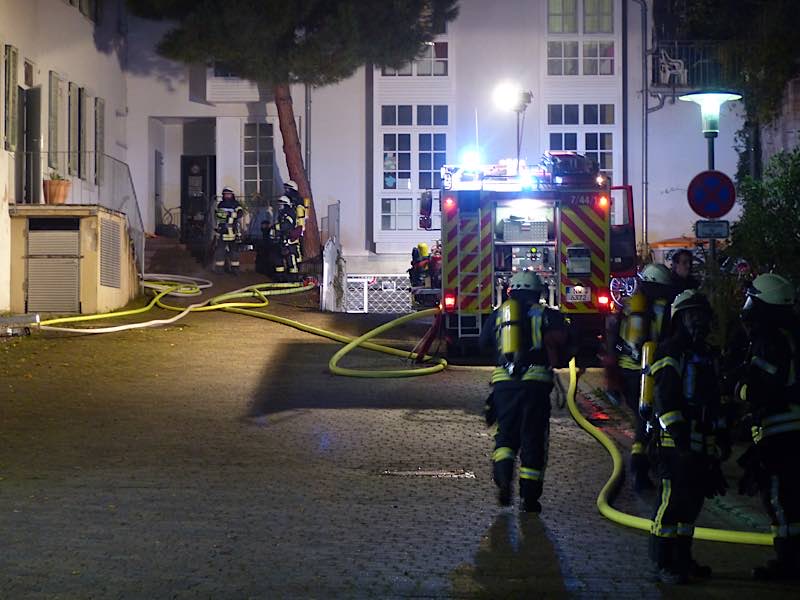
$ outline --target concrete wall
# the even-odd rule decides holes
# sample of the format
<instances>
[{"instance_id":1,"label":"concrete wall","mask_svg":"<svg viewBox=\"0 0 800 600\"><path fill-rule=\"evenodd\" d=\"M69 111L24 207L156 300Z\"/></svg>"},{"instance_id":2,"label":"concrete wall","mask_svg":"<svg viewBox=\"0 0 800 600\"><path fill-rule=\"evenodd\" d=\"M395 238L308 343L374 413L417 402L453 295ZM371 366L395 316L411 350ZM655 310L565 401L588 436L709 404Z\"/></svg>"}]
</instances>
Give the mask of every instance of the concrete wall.
<instances>
[{"instance_id":1,"label":"concrete wall","mask_svg":"<svg viewBox=\"0 0 800 600\"><path fill-rule=\"evenodd\" d=\"M23 83L23 66L26 59L33 64L34 87L42 87L41 123L42 127L41 150L48 149L48 94L49 72L54 70L65 80L86 88L92 96L103 98L106 103L106 132L105 153L121 160L126 160L126 145L124 124L126 84L121 68L121 49L119 29L121 0L109 0L103 3L102 18L97 26L64 0L0 0L0 52L4 52L4 46L9 43L19 50L19 83ZM16 155L5 151L0 142L0 311L9 310L11 285L10 276L10 226L7 206L16 201L14 176ZM94 183L75 179L72 188L73 198L86 202L95 201L97 192ZM5 90L4 68L0 68L0 90ZM2 129L4 104L0 101L0 129ZM62 137L59 150L66 150L66 138Z\"/></svg>"}]
</instances>

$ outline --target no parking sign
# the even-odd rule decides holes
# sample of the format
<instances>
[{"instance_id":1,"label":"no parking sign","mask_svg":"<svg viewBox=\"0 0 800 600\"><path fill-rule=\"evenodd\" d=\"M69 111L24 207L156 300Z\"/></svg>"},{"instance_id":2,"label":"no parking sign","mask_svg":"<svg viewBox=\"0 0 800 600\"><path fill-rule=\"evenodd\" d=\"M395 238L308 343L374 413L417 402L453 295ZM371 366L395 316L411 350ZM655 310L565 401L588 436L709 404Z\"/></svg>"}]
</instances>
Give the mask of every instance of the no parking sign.
<instances>
[{"instance_id":1,"label":"no parking sign","mask_svg":"<svg viewBox=\"0 0 800 600\"><path fill-rule=\"evenodd\" d=\"M731 179L724 173L714 170L708 170L699 173L690 182L687 193L688 202L693 211L697 214L708 219L716 219L728 213L735 204L735 188Z\"/></svg>"}]
</instances>

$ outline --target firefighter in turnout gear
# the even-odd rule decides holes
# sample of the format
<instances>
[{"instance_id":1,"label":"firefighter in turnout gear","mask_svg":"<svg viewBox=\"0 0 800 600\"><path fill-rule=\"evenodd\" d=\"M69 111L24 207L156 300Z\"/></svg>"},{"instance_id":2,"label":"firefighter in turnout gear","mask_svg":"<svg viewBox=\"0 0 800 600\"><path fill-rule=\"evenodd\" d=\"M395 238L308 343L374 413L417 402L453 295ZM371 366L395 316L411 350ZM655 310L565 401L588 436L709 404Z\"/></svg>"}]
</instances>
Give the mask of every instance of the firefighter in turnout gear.
<instances>
[{"instance_id":1,"label":"firefighter in turnout gear","mask_svg":"<svg viewBox=\"0 0 800 600\"><path fill-rule=\"evenodd\" d=\"M738 462L747 469L739 490L758 490L771 521L776 559L754 569L753 576L758 579L800 579L800 472L796 461L800 448L800 384L797 379L800 366L800 326L793 312L795 297L794 286L778 274L764 274L755 278L747 292L747 298L742 311L742 320L751 342L744 376L738 386L739 398L746 402L751 418L753 444Z\"/></svg>"},{"instance_id":2,"label":"firefighter in turnout gear","mask_svg":"<svg viewBox=\"0 0 800 600\"><path fill-rule=\"evenodd\" d=\"M287 273L291 275L299 273L299 265L302 260L302 236L305 218L305 213L303 205L296 206L288 195L284 195L279 198L278 213L275 224L275 237L280 247L280 261L275 268L275 272L281 274ZM302 213L302 217L297 216Z\"/></svg>"},{"instance_id":3,"label":"firefighter in turnout gear","mask_svg":"<svg viewBox=\"0 0 800 600\"><path fill-rule=\"evenodd\" d=\"M214 272L221 272L225 269L226 261L229 261L229 269L231 273L236 274L240 267L239 246L241 242L241 223L243 215L243 209L231 188L225 187L222 191L222 198L215 209L217 239L214 254Z\"/></svg>"},{"instance_id":4,"label":"firefighter in turnout gear","mask_svg":"<svg viewBox=\"0 0 800 600\"><path fill-rule=\"evenodd\" d=\"M541 512L539 500L542 493L547 457L550 411L550 396L553 386L553 354L550 340L567 329L561 314L538 303L546 287L538 275L530 271L522 271L511 277L509 298L487 318L481 336L481 347L493 347L496 353L496 366L492 374L493 399L492 405L496 415L497 427L493 456L493 479L498 488L498 500L501 506L510 505L516 457L520 453L519 490L522 511Z\"/></svg>"},{"instance_id":5,"label":"firefighter in turnout gear","mask_svg":"<svg viewBox=\"0 0 800 600\"><path fill-rule=\"evenodd\" d=\"M648 367L643 362L645 347L649 350L663 338L669 311L669 306L675 295L669 270L662 264L648 264L639 274L639 289L624 301L623 309L612 323L608 338L610 343L609 354L617 359L610 367L620 373L622 393L625 403L633 413L635 421L634 441L631 452L630 465L635 490L640 491L655 487L648 475L650 468L647 451L650 435L646 427L649 416L649 407L652 403L652 398L642 398L642 369Z\"/></svg>"},{"instance_id":6,"label":"firefighter in turnout gear","mask_svg":"<svg viewBox=\"0 0 800 600\"><path fill-rule=\"evenodd\" d=\"M720 402L716 359L706 341L711 325L712 315L708 299L694 289L680 293L672 304L669 337L659 344L649 371L655 382L654 414L660 483L650 536L650 557L657 569L657 578L663 583L686 583L690 577L710 577L711 568L697 564L692 558L691 549L695 521L702 508L704 498L724 494L727 487L720 465L721 458L730 455L730 444Z\"/></svg>"}]
</instances>

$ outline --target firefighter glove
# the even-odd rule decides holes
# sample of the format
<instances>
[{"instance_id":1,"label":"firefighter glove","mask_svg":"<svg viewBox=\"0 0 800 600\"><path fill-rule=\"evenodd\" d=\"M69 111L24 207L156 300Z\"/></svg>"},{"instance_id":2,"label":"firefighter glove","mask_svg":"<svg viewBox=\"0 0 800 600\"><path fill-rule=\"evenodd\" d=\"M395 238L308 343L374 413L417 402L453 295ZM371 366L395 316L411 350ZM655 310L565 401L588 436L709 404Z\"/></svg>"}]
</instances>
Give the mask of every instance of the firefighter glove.
<instances>
[{"instance_id":1,"label":"firefighter glove","mask_svg":"<svg viewBox=\"0 0 800 600\"><path fill-rule=\"evenodd\" d=\"M708 498L725 495L729 486L727 481L722 471L720 462L715 460L710 463L708 472L705 492L705 496Z\"/></svg>"}]
</instances>

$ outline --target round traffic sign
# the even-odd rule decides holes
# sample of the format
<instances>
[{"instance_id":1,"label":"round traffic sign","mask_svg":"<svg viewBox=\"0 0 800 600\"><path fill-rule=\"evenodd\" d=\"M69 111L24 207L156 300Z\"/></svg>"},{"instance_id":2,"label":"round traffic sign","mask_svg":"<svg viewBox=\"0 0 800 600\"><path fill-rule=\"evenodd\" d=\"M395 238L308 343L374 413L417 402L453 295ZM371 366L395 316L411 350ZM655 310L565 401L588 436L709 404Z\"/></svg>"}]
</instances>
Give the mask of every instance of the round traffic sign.
<instances>
[{"instance_id":1,"label":"round traffic sign","mask_svg":"<svg viewBox=\"0 0 800 600\"><path fill-rule=\"evenodd\" d=\"M696 214L709 219L716 219L726 214L732 209L735 202L735 188L731 179L724 173L714 170L709 170L698 173L690 182L687 193L689 205Z\"/></svg>"}]
</instances>

